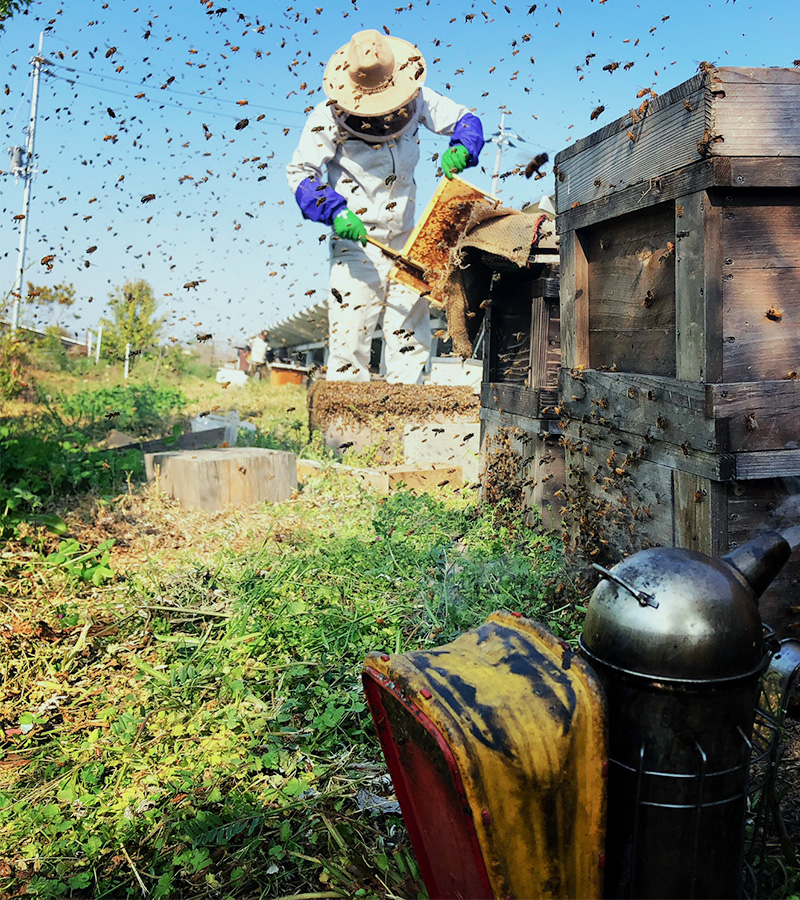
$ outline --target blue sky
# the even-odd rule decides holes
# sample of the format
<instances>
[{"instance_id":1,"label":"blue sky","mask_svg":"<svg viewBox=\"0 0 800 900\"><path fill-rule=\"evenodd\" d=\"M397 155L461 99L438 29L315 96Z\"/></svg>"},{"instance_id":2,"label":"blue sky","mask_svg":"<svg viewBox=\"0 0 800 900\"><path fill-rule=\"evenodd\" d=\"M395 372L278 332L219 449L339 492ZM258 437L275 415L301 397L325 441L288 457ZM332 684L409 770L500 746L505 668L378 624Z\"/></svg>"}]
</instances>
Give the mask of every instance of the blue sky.
<instances>
[{"instance_id":1,"label":"blue sky","mask_svg":"<svg viewBox=\"0 0 800 900\"><path fill-rule=\"evenodd\" d=\"M5 147L24 144L31 94L30 62L43 29L48 73L41 81L36 139L37 174L30 213L26 279L40 285L73 282L80 300L66 326L82 335L103 313L109 292L129 279L147 278L170 318L170 334L190 338L197 329L238 340L327 295L327 253L322 226L303 222L285 181L284 168L298 140L307 108L322 100L321 74L330 55L360 28L383 28L418 45L428 64L427 84L476 110L488 135L498 130L501 112L521 140L504 154L500 172L511 172L542 150L551 154L639 105L636 93L647 86L660 93L693 76L700 61L739 66L790 66L799 55L800 5L795 2L600 0L563 0L559 3L402 1L320 0L292 4L185 0L168 5L126 0L54 2L43 0L7 22L0 38L4 71L0 79L0 123ZM7 174L8 157L0 157L0 303L14 283L23 186ZM502 180L500 197L517 207L554 190L549 164L546 178L532 182L515 173ZM435 189L437 164L431 158L446 148L446 139L425 133L417 175L419 210ZM487 143L479 169L469 170L468 179L488 192L495 161L495 146ZM601 104L606 109L595 122L589 116ZM613 73L602 69L610 62L622 63ZM54 255L49 271L39 260Z\"/></svg>"}]
</instances>

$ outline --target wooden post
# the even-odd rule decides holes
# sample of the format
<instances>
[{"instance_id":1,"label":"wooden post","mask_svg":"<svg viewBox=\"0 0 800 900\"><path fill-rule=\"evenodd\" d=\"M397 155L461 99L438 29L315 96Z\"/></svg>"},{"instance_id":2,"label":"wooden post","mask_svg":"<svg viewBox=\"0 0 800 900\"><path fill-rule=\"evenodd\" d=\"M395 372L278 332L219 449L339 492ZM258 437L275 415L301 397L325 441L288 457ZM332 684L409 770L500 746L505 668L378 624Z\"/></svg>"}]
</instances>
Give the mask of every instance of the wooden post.
<instances>
[{"instance_id":1,"label":"wooden post","mask_svg":"<svg viewBox=\"0 0 800 900\"><path fill-rule=\"evenodd\" d=\"M560 240L560 292L562 343L562 366L569 368L589 365L590 350L589 345L589 315L588 268L585 250L579 235L576 231L562 233Z\"/></svg>"},{"instance_id":2,"label":"wooden post","mask_svg":"<svg viewBox=\"0 0 800 900\"><path fill-rule=\"evenodd\" d=\"M125 355L124 368L124 378L127 379L129 375L130 346L130 343L126 343Z\"/></svg>"},{"instance_id":3,"label":"wooden post","mask_svg":"<svg viewBox=\"0 0 800 900\"><path fill-rule=\"evenodd\" d=\"M721 207L715 204L707 191L699 191L677 198L675 202L675 220L676 374L677 379L710 383L722 381L722 268Z\"/></svg>"},{"instance_id":4,"label":"wooden post","mask_svg":"<svg viewBox=\"0 0 800 900\"><path fill-rule=\"evenodd\" d=\"M101 349L102 337L102 333L103 329L101 324L98 328L96 345L95 364L99 363Z\"/></svg>"}]
</instances>

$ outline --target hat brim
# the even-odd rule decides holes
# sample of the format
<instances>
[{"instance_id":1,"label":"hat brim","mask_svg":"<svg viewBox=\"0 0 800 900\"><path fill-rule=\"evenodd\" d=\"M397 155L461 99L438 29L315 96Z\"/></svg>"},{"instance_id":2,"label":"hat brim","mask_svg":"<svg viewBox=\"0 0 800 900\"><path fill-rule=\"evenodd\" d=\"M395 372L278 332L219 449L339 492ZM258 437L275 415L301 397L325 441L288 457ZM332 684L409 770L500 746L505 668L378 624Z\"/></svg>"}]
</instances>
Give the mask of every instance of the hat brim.
<instances>
[{"instance_id":1,"label":"hat brim","mask_svg":"<svg viewBox=\"0 0 800 900\"><path fill-rule=\"evenodd\" d=\"M369 117L385 115L398 109L410 102L424 83L426 74L426 64L419 49L405 40L387 35L386 40L390 43L395 59L395 70L387 87L373 93L367 93L360 91L349 76L347 70L347 52L349 44L342 47L332 56L326 68L323 80L325 95L346 113Z\"/></svg>"}]
</instances>

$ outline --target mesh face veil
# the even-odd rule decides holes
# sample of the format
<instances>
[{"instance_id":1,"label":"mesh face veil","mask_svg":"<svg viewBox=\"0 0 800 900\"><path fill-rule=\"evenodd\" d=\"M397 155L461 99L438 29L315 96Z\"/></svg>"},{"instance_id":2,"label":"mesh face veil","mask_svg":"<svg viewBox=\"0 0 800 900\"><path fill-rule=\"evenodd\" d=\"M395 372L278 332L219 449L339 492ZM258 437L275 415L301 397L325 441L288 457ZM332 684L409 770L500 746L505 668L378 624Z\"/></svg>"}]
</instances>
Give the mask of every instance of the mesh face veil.
<instances>
[{"instance_id":1,"label":"mesh face veil","mask_svg":"<svg viewBox=\"0 0 800 900\"><path fill-rule=\"evenodd\" d=\"M412 123L415 104L413 100L400 108L385 115L372 117L349 115L341 111L337 111L337 118L340 126L350 134L363 140L375 143L388 141L399 137Z\"/></svg>"}]
</instances>

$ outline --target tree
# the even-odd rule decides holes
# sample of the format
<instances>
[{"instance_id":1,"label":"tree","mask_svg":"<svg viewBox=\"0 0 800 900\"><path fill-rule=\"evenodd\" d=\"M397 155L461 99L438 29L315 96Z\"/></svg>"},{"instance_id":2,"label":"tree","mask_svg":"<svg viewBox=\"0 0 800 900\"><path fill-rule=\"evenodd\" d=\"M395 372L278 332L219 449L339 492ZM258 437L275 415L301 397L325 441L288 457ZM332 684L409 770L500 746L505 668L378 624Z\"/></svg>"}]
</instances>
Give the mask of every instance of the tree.
<instances>
[{"instance_id":1,"label":"tree","mask_svg":"<svg viewBox=\"0 0 800 900\"><path fill-rule=\"evenodd\" d=\"M32 0L0 0L0 33L4 28L5 21L10 18L15 13L24 10L27 14L27 8L30 4Z\"/></svg>"},{"instance_id":2,"label":"tree","mask_svg":"<svg viewBox=\"0 0 800 900\"><path fill-rule=\"evenodd\" d=\"M40 310L44 308L49 310L50 324L60 331L64 331L61 318L68 308L74 305L76 301L76 294L74 285L65 283L55 285L51 287L43 286L36 286L29 281L27 285L28 290L25 299L29 304L35 304ZM41 318L37 310L34 314L34 319Z\"/></svg>"},{"instance_id":3,"label":"tree","mask_svg":"<svg viewBox=\"0 0 800 900\"><path fill-rule=\"evenodd\" d=\"M124 359L126 343L131 344L131 350L146 351L157 345L161 337L166 316L157 316L157 303L151 287L146 280L139 280L134 282L128 282L109 295L109 307L110 317L101 319L100 324L103 328L103 351L113 356Z\"/></svg>"}]
</instances>

